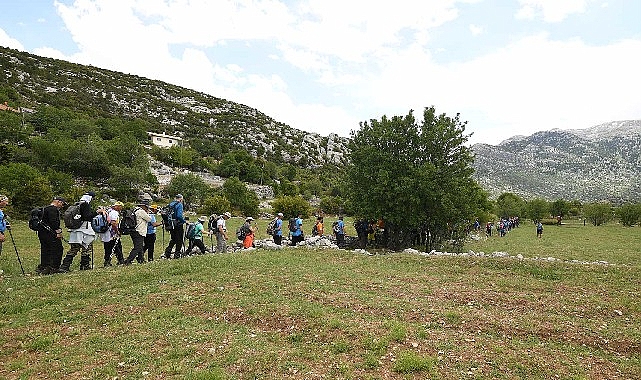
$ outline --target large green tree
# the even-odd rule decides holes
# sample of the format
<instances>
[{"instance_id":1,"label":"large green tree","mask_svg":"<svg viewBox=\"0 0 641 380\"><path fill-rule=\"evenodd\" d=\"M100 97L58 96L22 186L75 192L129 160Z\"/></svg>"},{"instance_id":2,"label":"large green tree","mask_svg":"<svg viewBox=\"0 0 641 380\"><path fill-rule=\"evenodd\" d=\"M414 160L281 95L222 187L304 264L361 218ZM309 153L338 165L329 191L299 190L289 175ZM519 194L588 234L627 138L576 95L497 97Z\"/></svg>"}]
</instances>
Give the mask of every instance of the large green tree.
<instances>
[{"instance_id":1,"label":"large green tree","mask_svg":"<svg viewBox=\"0 0 641 380\"><path fill-rule=\"evenodd\" d=\"M417 122L411 110L407 116L395 116L390 119L384 116L379 120L374 119L360 124L360 129L352 132L352 139L350 143L350 163L346 171L347 196L356 214L367 219L377 219L381 217L385 220L389 248L401 249L410 245L419 237L429 249L438 248L447 240L461 241L467 228L476 214L489 208L486 194L472 178L473 155L465 144L469 136L465 134L465 122L460 121L458 113L454 118L441 114L437 116L434 106L424 109L422 122Z\"/></svg>"}]
</instances>

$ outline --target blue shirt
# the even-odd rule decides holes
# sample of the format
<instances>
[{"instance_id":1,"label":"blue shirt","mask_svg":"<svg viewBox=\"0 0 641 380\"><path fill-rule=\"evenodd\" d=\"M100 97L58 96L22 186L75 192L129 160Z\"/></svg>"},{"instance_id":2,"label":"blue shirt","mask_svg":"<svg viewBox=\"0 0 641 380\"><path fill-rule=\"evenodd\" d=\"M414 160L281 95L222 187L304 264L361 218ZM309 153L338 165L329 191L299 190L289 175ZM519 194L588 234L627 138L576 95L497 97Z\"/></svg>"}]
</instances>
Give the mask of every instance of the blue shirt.
<instances>
[{"instance_id":1,"label":"blue shirt","mask_svg":"<svg viewBox=\"0 0 641 380\"><path fill-rule=\"evenodd\" d=\"M344 234L344 228L345 226L343 220L338 220L337 224L338 226L338 230L337 234Z\"/></svg>"},{"instance_id":2,"label":"blue shirt","mask_svg":"<svg viewBox=\"0 0 641 380\"><path fill-rule=\"evenodd\" d=\"M282 227L283 223L282 219L277 219L276 222L274 235L278 236L282 236Z\"/></svg>"},{"instance_id":3,"label":"blue shirt","mask_svg":"<svg viewBox=\"0 0 641 380\"><path fill-rule=\"evenodd\" d=\"M296 229L293 233L292 231L292 236L301 236L302 234L302 223L303 225L302 219L298 218L297 218L295 223L296 225Z\"/></svg>"},{"instance_id":4,"label":"blue shirt","mask_svg":"<svg viewBox=\"0 0 641 380\"><path fill-rule=\"evenodd\" d=\"M182 202L174 201L170 202L170 207L174 207L175 209L174 218L180 223L178 224L183 224L186 222L184 218L183 210L183 206Z\"/></svg>"},{"instance_id":5,"label":"blue shirt","mask_svg":"<svg viewBox=\"0 0 641 380\"><path fill-rule=\"evenodd\" d=\"M147 235L155 234L156 232L156 228L153 224L156 222L156 218L155 214L149 214L151 218L152 219L148 222L147 229Z\"/></svg>"},{"instance_id":6,"label":"blue shirt","mask_svg":"<svg viewBox=\"0 0 641 380\"><path fill-rule=\"evenodd\" d=\"M6 220L4 212L0 209L0 233L2 233L4 234L6 230Z\"/></svg>"}]
</instances>

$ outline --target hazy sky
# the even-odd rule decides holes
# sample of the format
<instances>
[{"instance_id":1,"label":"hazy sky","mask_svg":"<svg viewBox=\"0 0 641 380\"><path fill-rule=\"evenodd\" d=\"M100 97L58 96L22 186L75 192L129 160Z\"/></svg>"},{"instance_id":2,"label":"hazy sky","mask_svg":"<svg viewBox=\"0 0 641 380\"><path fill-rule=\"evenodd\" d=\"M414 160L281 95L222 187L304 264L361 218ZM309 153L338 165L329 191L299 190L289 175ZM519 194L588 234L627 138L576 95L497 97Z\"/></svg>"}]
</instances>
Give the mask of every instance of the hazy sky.
<instances>
[{"instance_id":1,"label":"hazy sky","mask_svg":"<svg viewBox=\"0 0 641 380\"><path fill-rule=\"evenodd\" d=\"M473 133L470 142L497 143L514 135L528 135L536 131L557 128L585 128L613 120L641 119L641 1L633 0L415 0L376 1L372 0L75 0L0 0L0 45L40 55L165 81L253 107L293 127L326 135L333 132L345 136L363 120L405 114L412 108L419 118L424 107L434 105L438 113L457 114L469 122L466 131Z\"/></svg>"}]
</instances>

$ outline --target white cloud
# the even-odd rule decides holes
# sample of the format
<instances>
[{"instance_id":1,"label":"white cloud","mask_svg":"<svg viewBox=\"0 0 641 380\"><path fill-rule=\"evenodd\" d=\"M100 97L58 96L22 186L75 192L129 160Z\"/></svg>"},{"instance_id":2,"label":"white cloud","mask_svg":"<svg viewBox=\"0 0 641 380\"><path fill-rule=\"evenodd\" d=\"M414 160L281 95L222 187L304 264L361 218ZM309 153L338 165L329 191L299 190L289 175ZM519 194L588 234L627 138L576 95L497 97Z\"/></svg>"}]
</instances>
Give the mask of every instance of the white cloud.
<instances>
[{"instance_id":1,"label":"white cloud","mask_svg":"<svg viewBox=\"0 0 641 380\"><path fill-rule=\"evenodd\" d=\"M375 108L403 114L410 108L420 110L426 106L435 105L438 111L450 114L461 112L463 120L468 120L468 115L474 115L477 122L468 125L468 131L477 131L476 140L495 143L516 133L525 134L544 129L558 128L584 128L599 120L614 120L627 115L631 118L639 114L639 89L641 81L634 67L641 67L641 41L623 41L609 46L595 47L586 45L580 40L550 41L545 34L522 39L496 52L457 65L439 65L434 62L427 51L416 47L401 52L384 64L386 68L377 78L372 77L370 91ZM502 129L503 135L488 135L485 130Z\"/></svg>"},{"instance_id":2,"label":"white cloud","mask_svg":"<svg viewBox=\"0 0 641 380\"><path fill-rule=\"evenodd\" d=\"M570 15L576 13L584 13L588 0L519 0L521 7L516 15L517 19L534 19L541 13L544 21L551 23L560 22Z\"/></svg>"},{"instance_id":3,"label":"white cloud","mask_svg":"<svg viewBox=\"0 0 641 380\"><path fill-rule=\"evenodd\" d=\"M474 35L480 35L482 32L483 34L483 28L475 25L474 24L470 24L469 27L470 32Z\"/></svg>"},{"instance_id":4,"label":"white cloud","mask_svg":"<svg viewBox=\"0 0 641 380\"><path fill-rule=\"evenodd\" d=\"M1 27L0 30L0 46L2 46L13 49L20 50L25 50L23 46L19 41L15 39L10 37Z\"/></svg>"}]
</instances>

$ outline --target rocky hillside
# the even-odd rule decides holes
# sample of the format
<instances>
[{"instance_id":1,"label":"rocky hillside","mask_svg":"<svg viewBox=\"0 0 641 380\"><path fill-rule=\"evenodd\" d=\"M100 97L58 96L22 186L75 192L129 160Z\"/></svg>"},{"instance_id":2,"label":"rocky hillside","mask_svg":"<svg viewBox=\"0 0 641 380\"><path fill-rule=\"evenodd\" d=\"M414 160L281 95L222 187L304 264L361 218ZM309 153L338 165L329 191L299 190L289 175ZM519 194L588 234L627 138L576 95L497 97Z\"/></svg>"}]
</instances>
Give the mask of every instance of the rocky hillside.
<instances>
[{"instance_id":1,"label":"rocky hillside","mask_svg":"<svg viewBox=\"0 0 641 380\"><path fill-rule=\"evenodd\" d=\"M538 197L550 200L559 199L589 201L608 200L617 203L628 201L641 201L641 120L606 123L582 130L554 130L541 132L525 137L517 137L507 140L496 146L483 144L474 144L476 177L480 184L494 196L504 192L512 192L528 199Z\"/></svg>"},{"instance_id":2,"label":"rocky hillside","mask_svg":"<svg viewBox=\"0 0 641 380\"><path fill-rule=\"evenodd\" d=\"M153 132L177 135L186 139L199 137L211 139L242 148L257 156L314 166L310 157L320 157L324 162L343 163L347 139L336 135L323 136L302 131L276 121L256 109L243 105L163 82L121 73L33 55L15 50L0 47L0 84L14 88L22 96L21 107L36 108L42 104L74 109L94 116L108 116L112 115L139 118L150 121L154 128Z\"/></svg>"}]
</instances>

